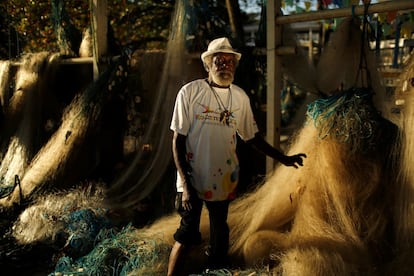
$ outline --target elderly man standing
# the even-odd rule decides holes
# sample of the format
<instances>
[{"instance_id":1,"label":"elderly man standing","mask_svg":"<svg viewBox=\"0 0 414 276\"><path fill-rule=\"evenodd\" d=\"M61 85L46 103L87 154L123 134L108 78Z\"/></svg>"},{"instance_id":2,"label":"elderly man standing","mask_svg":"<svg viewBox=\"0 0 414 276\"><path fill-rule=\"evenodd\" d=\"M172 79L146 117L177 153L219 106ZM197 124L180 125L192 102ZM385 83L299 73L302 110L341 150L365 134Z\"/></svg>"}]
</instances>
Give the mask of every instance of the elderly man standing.
<instances>
[{"instance_id":1,"label":"elderly man standing","mask_svg":"<svg viewBox=\"0 0 414 276\"><path fill-rule=\"evenodd\" d=\"M168 269L168 275L173 275L177 260L183 247L199 244L201 240L201 234L199 230L201 211L204 202L209 213L210 227L210 235L209 246L206 252L208 256L208 268L215 269L225 267L229 242L229 228L227 222L229 203L235 198L239 175L239 164L236 152L237 133L245 141L253 145L260 151L287 166L302 167L305 154L286 156L266 142L259 134L247 94L239 87L233 84L234 76L241 54L233 49L227 37L222 37L211 41L206 52L202 53L201 58L209 78L195 80L183 86L178 93L176 100L170 128L174 133L172 147L174 160L177 170L177 193L176 208L181 217L181 221L179 227L174 235L175 243L170 254Z\"/></svg>"}]
</instances>

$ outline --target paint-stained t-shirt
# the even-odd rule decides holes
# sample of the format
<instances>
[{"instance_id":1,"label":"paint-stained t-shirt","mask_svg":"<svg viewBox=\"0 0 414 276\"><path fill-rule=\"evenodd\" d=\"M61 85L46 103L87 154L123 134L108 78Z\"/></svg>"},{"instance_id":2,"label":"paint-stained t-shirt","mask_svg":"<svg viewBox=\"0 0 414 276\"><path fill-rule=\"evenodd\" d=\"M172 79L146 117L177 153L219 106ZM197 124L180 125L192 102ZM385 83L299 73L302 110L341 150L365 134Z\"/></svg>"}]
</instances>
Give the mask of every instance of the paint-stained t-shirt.
<instances>
[{"instance_id":1,"label":"paint-stained t-shirt","mask_svg":"<svg viewBox=\"0 0 414 276\"><path fill-rule=\"evenodd\" d=\"M219 201L235 198L235 191L239 178L239 163L236 153L236 131L244 141L252 139L259 130L255 121L248 96L241 88L233 84L228 88L214 88L209 85L206 80L200 79L191 82L183 86L178 93L175 104L170 129L188 137L186 141L187 159L192 168L191 183L197 191L200 198L209 201ZM177 192L183 192L181 176L177 172Z\"/></svg>"}]
</instances>

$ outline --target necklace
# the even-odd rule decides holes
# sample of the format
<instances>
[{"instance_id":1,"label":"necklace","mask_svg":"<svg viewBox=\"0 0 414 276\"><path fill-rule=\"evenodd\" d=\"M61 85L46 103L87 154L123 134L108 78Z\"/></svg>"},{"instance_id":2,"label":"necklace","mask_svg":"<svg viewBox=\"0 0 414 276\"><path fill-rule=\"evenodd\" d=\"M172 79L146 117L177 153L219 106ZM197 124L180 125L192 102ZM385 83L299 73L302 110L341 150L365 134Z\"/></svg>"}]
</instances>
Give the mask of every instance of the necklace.
<instances>
[{"instance_id":1,"label":"necklace","mask_svg":"<svg viewBox=\"0 0 414 276\"><path fill-rule=\"evenodd\" d=\"M232 99L232 95L230 87L228 87L228 92L229 94L227 98L227 108L224 104L222 100L211 84L206 80L209 85L210 89L212 92L216 100L219 107L220 113L220 122L229 126L231 113L230 111L231 109Z\"/></svg>"}]
</instances>

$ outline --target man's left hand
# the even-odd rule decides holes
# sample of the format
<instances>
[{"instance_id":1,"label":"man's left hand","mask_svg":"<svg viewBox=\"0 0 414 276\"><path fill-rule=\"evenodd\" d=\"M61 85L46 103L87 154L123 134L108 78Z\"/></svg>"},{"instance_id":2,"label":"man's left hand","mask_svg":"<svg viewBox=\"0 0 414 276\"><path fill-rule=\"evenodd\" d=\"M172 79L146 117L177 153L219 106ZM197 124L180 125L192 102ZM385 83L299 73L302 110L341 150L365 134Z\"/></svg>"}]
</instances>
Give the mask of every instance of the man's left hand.
<instances>
[{"instance_id":1,"label":"man's left hand","mask_svg":"<svg viewBox=\"0 0 414 276\"><path fill-rule=\"evenodd\" d=\"M303 166L303 158L304 158L308 157L305 155L307 154L302 153L298 154L290 156L285 156L280 162L286 166L294 166L292 167L298 168L299 166Z\"/></svg>"}]
</instances>

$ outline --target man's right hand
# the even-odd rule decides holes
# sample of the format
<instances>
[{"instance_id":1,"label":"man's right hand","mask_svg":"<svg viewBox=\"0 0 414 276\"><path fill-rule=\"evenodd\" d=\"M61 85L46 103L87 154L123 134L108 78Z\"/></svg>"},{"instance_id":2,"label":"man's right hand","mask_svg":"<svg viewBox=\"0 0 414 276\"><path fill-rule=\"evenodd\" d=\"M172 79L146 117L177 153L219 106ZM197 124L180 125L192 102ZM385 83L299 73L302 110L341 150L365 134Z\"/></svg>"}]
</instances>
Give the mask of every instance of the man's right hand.
<instances>
[{"instance_id":1,"label":"man's right hand","mask_svg":"<svg viewBox=\"0 0 414 276\"><path fill-rule=\"evenodd\" d=\"M182 195L182 206L184 210L189 211L192 209L191 202L190 204L190 199L191 195L188 189L189 188L184 188ZM188 183L187 183L187 185L192 185Z\"/></svg>"}]
</instances>

